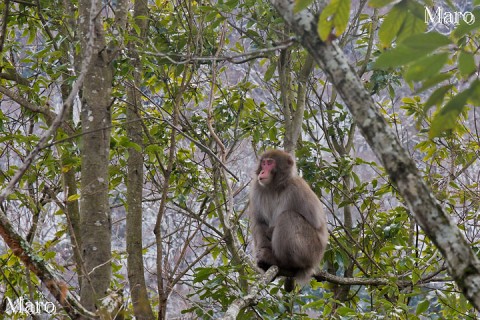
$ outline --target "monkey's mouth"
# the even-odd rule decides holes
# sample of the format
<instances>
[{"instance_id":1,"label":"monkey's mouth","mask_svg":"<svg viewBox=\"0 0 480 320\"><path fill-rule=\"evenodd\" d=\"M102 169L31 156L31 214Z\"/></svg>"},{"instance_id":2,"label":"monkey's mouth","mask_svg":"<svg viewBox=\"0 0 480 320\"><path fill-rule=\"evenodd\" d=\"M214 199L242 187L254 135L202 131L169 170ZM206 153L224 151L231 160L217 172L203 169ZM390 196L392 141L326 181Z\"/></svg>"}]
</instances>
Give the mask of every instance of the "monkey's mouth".
<instances>
[{"instance_id":1,"label":"monkey's mouth","mask_svg":"<svg viewBox=\"0 0 480 320\"><path fill-rule=\"evenodd\" d=\"M267 178L260 178L259 176L258 181L260 185L260 186L265 187L266 185L265 180L266 182Z\"/></svg>"}]
</instances>

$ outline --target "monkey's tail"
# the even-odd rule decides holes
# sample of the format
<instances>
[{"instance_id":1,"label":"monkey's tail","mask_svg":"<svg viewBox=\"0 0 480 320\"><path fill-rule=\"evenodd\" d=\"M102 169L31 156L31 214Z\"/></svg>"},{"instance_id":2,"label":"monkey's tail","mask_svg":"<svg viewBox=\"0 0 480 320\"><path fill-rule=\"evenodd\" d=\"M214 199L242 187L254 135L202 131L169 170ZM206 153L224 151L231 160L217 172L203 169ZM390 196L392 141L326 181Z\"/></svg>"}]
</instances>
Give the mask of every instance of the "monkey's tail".
<instances>
[{"instance_id":1,"label":"monkey's tail","mask_svg":"<svg viewBox=\"0 0 480 320\"><path fill-rule=\"evenodd\" d=\"M286 292L292 292L294 290L295 286L295 278L291 277L286 277L285 280L284 284L284 288Z\"/></svg>"},{"instance_id":2,"label":"monkey's tail","mask_svg":"<svg viewBox=\"0 0 480 320\"><path fill-rule=\"evenodd\" d=\"M297 271L297 272L294 277L287 277L285 278L284 287L285 291L290 292L294 290L295 286L295 281L297 281L300 286L303 286L309 282L311 278L314 273L314 269L305 269Z\"/></svg>"},{"instance_id":3,"label":"monkey's tail","mask_svg":"<svg viewBox=\"0 0 480 320\"><path fill-rule=\"evenodd\" d=\"M299 284L300 285L302 286L308 283L310 283L309 282L311 278L314 273L314 269L312 268L308 269L299 270L295 275L295 278Z\"/></svg>"}]
</instances>

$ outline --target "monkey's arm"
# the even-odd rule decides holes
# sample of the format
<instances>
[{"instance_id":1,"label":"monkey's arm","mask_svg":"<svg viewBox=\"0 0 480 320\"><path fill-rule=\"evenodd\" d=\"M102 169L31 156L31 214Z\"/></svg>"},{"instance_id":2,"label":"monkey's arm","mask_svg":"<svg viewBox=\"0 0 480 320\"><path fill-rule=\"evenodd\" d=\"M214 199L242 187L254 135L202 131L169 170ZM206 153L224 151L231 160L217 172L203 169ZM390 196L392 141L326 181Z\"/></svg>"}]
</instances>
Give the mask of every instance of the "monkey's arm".
<instances>
[{"instance_id":1,"label":"monkey's arm","mask_svg":"<svg viewBox=\"0 0 480 320\"><path fill-rule=\"evenodd\" d=\"M273 254L272 248L271 237L272 239L273 228L268 226L266 222L258 217L254 216L252 220L252 231L254 239L255 248L256 254L257 265L261 268L266 271L269 267L273 265L277 265L277 261Z\"/></svg>"},{"instance_id":2,"label":"monkey's arm","mask_svg":"<svg viewBox=\"0 0 480 320\"><path fill-rule=\"evenodd\" d=\"M256 217L252 220L252 230L254 239L255 247L257 250L261 248L270 248L271 250L271 241L273 230L273 228L269 227L266 222Z\"/></svg>"}]
</instances>

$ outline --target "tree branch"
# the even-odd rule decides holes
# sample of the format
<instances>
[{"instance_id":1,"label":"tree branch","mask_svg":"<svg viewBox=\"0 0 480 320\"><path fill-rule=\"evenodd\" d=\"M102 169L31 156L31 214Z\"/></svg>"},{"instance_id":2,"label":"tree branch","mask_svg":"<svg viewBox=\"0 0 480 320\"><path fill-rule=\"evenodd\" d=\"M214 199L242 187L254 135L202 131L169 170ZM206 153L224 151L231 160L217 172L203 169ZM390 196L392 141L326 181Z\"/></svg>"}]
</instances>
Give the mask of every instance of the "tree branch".
<instances>
[{"instance_id":1,"label":"tree branch","mask_svg":"<svg viewBox=\"0 0 480 320\"><path fill-rule=\"evenodd\" d=\"M45 107L40 107L30 102L26 99L20 95L3 86L4 85L0 85L0 93L2 93L17 103L21 106L33 112L42 114L46 117L46 121L51 123L55 118L56 114Z\"/></svg>"},{"instance_id":2,"label":"tree branch","mask_svg":"<svg viewBox=\"0 0 480 320\"><path fill-rule=\"evenodd\" d=\"M250 287L248 294L235 300L229 307L224 316L223 320L232 320L236 319L240 311L244 308L256 304L259 293L267 284L274 280L278 273L280 269L276 266L271 266L266 273L261 276L259 280L255 282L253 286Z\"/></svg>"},{"instance_id":3,"label":"tree branch","mask_svg":"<svg viewBox=\"0 0 480 320\"><path fill-rule=\"evenodd\" d=\"M342 277L334 275L324 271L319 271L313 276L318 282L326 281L330 283L341 285L352 285L373 286L377 286L396 285L401 288L413 286L415 284L410 280L393 280L390 278L369 278L347 277ZM435 272L426 276L415 283L418 284L434 282L438 282L451 281L451 278L440 277L434 277L439 273L445 269L441 269L439 272Z\"/></svg>"}]
</instances>

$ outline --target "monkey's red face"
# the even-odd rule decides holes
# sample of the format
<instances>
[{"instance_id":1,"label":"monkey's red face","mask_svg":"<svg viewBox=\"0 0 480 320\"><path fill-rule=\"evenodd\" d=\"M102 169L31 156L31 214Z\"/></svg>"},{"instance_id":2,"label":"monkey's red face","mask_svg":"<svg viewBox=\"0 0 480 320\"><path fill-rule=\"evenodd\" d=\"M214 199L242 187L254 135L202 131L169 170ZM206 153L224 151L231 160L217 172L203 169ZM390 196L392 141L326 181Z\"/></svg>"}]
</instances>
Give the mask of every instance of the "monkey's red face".
<instances>
[{"instance_id":1,"label":"monkey's red face","mask_svg":"<svg viewBox=\"0 0 480 320\"><path fill-rule=\"evenodd\" d=\"M276 162L274 159L270 158L265 158L261 160L261 170L259 174L258 175L258 181L260 185L265 186L271 183L273 179L275 172Z\"/></svg>"}]
</instances>

